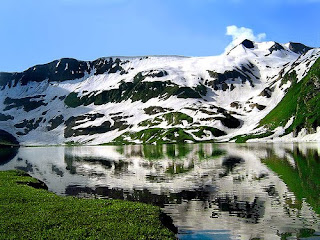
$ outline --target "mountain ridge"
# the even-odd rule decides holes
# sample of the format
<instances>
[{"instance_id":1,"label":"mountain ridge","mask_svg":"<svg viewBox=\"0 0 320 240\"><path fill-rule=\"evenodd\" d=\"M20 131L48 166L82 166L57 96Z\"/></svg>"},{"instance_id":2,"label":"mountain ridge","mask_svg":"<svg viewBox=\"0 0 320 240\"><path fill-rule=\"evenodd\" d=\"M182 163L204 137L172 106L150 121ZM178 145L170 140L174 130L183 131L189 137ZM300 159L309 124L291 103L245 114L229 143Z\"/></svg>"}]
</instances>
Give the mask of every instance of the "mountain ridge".
<instances>
[{"instance_id":1,"label":"mountain ridge","mask_svg":"<svg viewBox=\"0 0 320 240\"><path fill-rule=\"evenodd\" d=\"M205 141L238 141L251 139L255 136L263 136L263 141L271 141L281 135L276 131L260 125L261 121L277 106L286 95L293 84L298 83L305 77L320 55L320 48L311 48L299 43L280 44L275 42L267 42L257 43L246 39L228 52L218 56L200 57L160 56L101 58L91 61L84 61L68 58L53 61L47 64L33 66L21 73L0 73L0 129L9 133L23 145L62 144L146 143L200 142ZM316 125L314 132L307 132L304 136L296 134L278 141L317 141L319 136ZM295 82L284 80L295 71ZM286 132L286 136L292 134L293 130ZM311 98L318 98L316 91ZM316 73L312 79L320 77ZM287 127L283 124L277 127Z\"/></svg>"}]
</instances>

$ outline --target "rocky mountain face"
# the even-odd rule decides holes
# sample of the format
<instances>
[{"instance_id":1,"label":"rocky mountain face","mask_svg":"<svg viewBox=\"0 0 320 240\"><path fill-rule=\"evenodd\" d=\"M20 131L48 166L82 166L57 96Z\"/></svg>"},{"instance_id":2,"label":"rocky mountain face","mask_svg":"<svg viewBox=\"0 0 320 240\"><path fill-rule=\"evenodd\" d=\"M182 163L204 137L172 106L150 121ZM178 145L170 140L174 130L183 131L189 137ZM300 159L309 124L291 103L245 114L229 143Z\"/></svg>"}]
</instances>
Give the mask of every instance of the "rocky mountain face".
<instances>
[{"instance_id":1,"label":"rocky mountain face","mask_svg":"<svg viewBox=\"0 0 320 240\"><path fill-rule=\"evenodd\" d=\"M320 77L320 49L308 47L299 43L280 44L275 42L256 43L246 39L233 49L219 56L207 57L150 56L140 57L115 57L101 58L94 61L80 61L73 59L60 59L44 65L37 65L19 73L0 73L0 142L27 145L60 144L96 144L111 143L115 144L144 143L169 143L214 141L218 142L235 141L239 142L250 141L320 141L320 107L319 103Z\"/></svg>"}]
</instances>

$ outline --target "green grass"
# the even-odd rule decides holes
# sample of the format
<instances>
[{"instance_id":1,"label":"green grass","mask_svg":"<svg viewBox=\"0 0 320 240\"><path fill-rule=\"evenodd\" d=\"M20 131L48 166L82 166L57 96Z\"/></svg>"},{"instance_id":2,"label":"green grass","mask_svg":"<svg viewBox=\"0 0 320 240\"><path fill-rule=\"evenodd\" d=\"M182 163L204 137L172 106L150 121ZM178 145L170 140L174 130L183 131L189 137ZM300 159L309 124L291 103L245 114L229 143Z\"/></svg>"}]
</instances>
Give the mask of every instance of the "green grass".
<instances>
[{"instance_id":1,"label":"green grass","mask_svg":"<svg viewBox=\"0 0 320 240\"><path fill-rule=\"evenodd\" d=\"M261 138L267 137L273 134L273 130L279 126L283 127L287 124L291 117L294 117L292 124L286 129L284 135L293 132L295 136L303 128L305 128L309 134L315 132L317 127L320 126L320 58L313 65L305 77L297 83L296 75L295 71L286 74L281 81L281 86L289 81L290 81L291 85L286 94L276 107L259 122L259 127L263 126L268 129L265 133L257 134L252 134L237 136L235 138L237 143L243 143L250 139Z\"/></svg>"},{"instance_id":2,"label":"green grass","mask_svg":"<svg viewBox=\"0 0 320 240\"><path fill-rule=\"evenodd\" d=\"M196 137L200 138L207 137L206 133L203 131L209 131L214 137L218 137L226 135L226 133L225 132L213 127L205 126L201 126L197 127L193 127L188 129L188 130L193 129L196 131L192 132Z\"/></svg>"},{"instance_id":3,"label":"green grass","mask_svg":"<svg viewBox=\"0 0 320 240\"><path fill-rule=\"evenodd\" d=\"M82 199L71 197L66 197L58 196L45 190L33 188L24 184L17 184L17 182L36 182L38 181L17 171L5 171L0 173L0 239L175 239L175 235L162 225L159 219L160 212L159 208L141 203L137 203L118 200L88 199Z\"/></svg>"},{"instance_id":4,"label":"green grass","mask_svg":"<svg viewBox=\"0 0 320 240\"><path fill-rule=\"evenodd\" d=\"M163 115L163 118L167 121L168 125L176 125L183 124L183 121L187 121L189 124L193 122L193 118L186 114L179 112L174 112L172 113L168 113Z\"/></svg>"},{"instance_id":5,"label":"green grass","mask_svg":"<svg viewBox=\"0 0 320 240\"><path fill-rule=\"evenodd\" d=\"M127 132L118 137L111 142L114 144L127 144L134 143L136 139L140 141L144 144L151 144L155 143L159 144L170 143L184 143L188 140L193 141L195 141L193 137L188 133L186 132L181 128L171 128L167 129L157 128L148 128L150 129L145 129L138 132ZM129 138L129 141L124 139Z\"/></svg>"},{"instance_id":6,"label":"green grass","mask_svg":"<svg viewBox=\"0 0 320 240\"><path fill-rule=\"evenodd\" d=\"M286 130L286 134L293 131L297 132L304 128L310 133L315 131L316 127L320 125L320 59L318 59L310 69L307 75L297 84L294 73L284 75L283 81L291 81L292 84L287 93L277 106L263 119L260 122L260 126L265 126L272 130L279 126L285 126L291 117L294 116L294 120L290 127Z\"/></svg>"},{"instance_id":7,"label":"green grass","mask_svg":"<svg viewBox=\"0 0 320 240\"><path fill-rule=\"evenodd\" d=\"M240 135L233 138L231 140L235 139L236 141L234 142L239 143L244 143L248 140L250 139L263 138L270 136L274 133L272 132L265 132L267 133L256 134Z\"/></svg>"},{"instance_id":8,"label":"green grass","mask_svg":"<svg viewBox=\"0 0 320 240\"><path fill-rule=\"evenodd\" d=\"M161 124L163 120L158 117L153 119L148 119L143 121L138 124L138 126L143 127L151 127L156 126Z\"/></svg>"},{"instance_id":9,"label":"green grass","mask_svg":"<svg viewBox=\"0 0 320 240\"><path fill-rule=\"evenodd\" d=\"M295 81L293 81L292 85L289 89L287 93L282 100L265 118L260 121L260 125L266 125L269 129L274 129L279 126L285 126L286 124L289 120L296 112L297 105L299 96L300 96L301 91L302 81L298 82L300 83L295 83Z\"/></svg>"},{"instance_id":10,"label":"green grass","mask_svg":"<svg viewBox=\"0 0 320 240\"><path fill-rule=\"evenodd\" d=\"M205 131L210 131L213 136L217 137L221 136L226 135L226 133L218 129L212 127L204 126L200 126L196 127L191 127L183 129L183 128L174 127L166 129L164 128L150 128L144 129L138 132L126 132L112 141L111 144L116 145L130 144L134 144L137 140L144 144L151 144L155 143L160 144L181 143L185 143L188 141L195 143L200 142L213 142L213 140L195 140L194 136L201 138L206 136ZM175 124L177 120L179 122L185 120L190 123L191 120L188 115L177 112L177 113L174 117L170 119L170 123ZM189 133L185 130L191 130L192 134ZM107 145L106 143L102 145Z\"/></svg>"},{"instance_id":11,"label":"green grass","mask_svg":"<svg viewBox=\"0 0 320 240\"><path fill-rule=\"evenodd\" d=\"M152 119L148 119L141 122L137 125L144 127L151 127L156 126L160 124L164 121L168 122L167 123L167 125L171 125L173 126L183 124L183 121L187 121L189 124L193 122L193 118L186 114L179 112L168 112L170 113L163 114L159 116Z\"/></svg>"}]
</instances>

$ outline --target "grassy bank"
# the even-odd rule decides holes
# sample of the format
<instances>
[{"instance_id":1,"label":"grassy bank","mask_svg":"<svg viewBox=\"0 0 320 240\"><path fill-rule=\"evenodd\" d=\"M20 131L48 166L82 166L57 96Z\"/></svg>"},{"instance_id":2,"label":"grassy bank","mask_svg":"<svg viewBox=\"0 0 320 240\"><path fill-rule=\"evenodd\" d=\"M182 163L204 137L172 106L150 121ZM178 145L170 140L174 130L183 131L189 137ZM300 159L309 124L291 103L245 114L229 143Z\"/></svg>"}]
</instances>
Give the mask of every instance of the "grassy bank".
<instances>
[{"instance_id":1,"label":"grassy bank","mask_svg":"<svg viewBox=\"0 0 320 240\"><path fill-rule=\"evenodd\" d=\"M66 197L58 196L44 189L39 189L29 186L38 181L19 171L2 171L0 175L0 239L175 239L174 234L160 223L160 208L144 204L117 200L89 199L80 199L72 197Z\"/></svg>"}]
</instances>

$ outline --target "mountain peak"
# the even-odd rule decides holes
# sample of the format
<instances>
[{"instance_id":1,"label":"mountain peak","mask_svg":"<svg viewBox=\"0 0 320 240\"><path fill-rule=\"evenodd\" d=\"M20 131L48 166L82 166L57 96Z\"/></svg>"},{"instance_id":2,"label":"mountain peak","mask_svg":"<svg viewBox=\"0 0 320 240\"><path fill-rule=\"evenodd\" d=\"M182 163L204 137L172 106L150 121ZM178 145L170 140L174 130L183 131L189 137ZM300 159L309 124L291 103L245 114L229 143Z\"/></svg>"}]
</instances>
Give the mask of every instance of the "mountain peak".
<instances>
[{"instance_id":1,"label":"mountain peak","mask_svg":"<svg viewBox=\"0 0 320 240\"><path fill-rule=\"evenodd\" d=\"M278 51L285 50L285 48L280 44L276 42L274 42L274 43L269 49L270 53L275 52L273 51Z\"/></svg>"},{"instance_id":2,"label":"mountain peak","mask_svg":"<svg viewBox=\"0 0 320 240\"><path fill-rule=\"evenodd\" d=\"M250 48L254 48L254 42L250 40L246 39L243 41L242 42L241 44L245 47L248 48L252 49Z\"/></svg>"},{"instance_id":3,"label":"mountain peak","mask_svg":"<svg viewBox=\"0 0 320 240\"><path fill-rule=\"evenodd\" d=\"M291 51L296 53L299 54L303 54L312 49L312 47L307 46L301 43L291 42L289 42L288 47Z\"/></svg>"}]
</instances>

